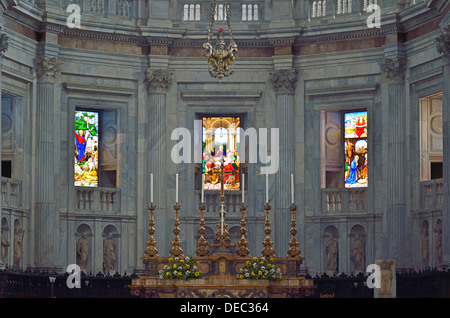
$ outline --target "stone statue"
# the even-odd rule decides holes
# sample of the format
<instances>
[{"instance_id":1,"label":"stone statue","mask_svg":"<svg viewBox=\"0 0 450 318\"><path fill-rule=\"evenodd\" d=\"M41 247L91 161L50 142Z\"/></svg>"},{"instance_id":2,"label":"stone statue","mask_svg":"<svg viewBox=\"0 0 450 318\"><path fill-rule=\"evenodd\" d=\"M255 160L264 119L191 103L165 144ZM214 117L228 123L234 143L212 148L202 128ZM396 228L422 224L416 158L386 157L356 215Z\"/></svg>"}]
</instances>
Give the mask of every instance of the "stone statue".
<instances>
[{"instance_id":1,"label":"stone statue","mask_svg":"<svg viewBox=\"0 0 450 318\"><path fill-rule=\"evenodd\" d=\"M23 244L23 233L24 233L21 229L17 228L14 231L14 252L13 265L16 267L20 267L20 262ZM19 234L22 232L22 235Z\"/></svg>"},{"instance_id":2,"label":"stone statue","mask_svg":"<svg viewBox=\"0 0 450 318\"><path fill-rule=\"evenodd\" d=\"M6 257L7 251L7 249L10 245L10 243L8 242L4 236L3 232L3 228L1 231L1 258L0 260L4 261Z\"/></svg>"},{"instance_id":3,"label":"stone statue","mask_svg":"<svg viewBox=\"0 0 450 318\"><path fill-rule=\"evenodd\" d=\"M428 229L425 229L423 234L424 234L422 242L422 264L424 268L429 267L429 240Z\"/></svg>"},{"instance_id":4,"label":"stone statue","mask_svg":"<svg viewBox=\"0 0 450 318\"><path fill-rule=\"evenodd\" d=\"M326 244L327 264L327 271L331 273L335 273L337 270L337 253L338 255L337 241L333 239L333 237L331 233L329 235L329 239Z\"/></svg>"},{"instance_id":5,"label":"stone statue","mask_svg":"<svg viewBox=\"0 0 450 318\"><path fill-rule=\"evenodd\" d=\"M439 268L442 264L442 229L440 225L436 228L437 237L436 235L436 267Z\"/></svg>"},{"instance_id":6,"label":"stone statue","mask_svg":"<svg viewBox=\"0 0 450 318\"><path fill-rule=\"evenodd\" d=\"M115 266L115 262L116 258L115 253L115 243L113 239L113 234L109 232L107 239L104 240L103 251L103 260L104 270L105 272L112 271L114 270Z\"/></svg>"},{"instance_id":7,"label":"stone statue","mask_svg":"<svg viewBox=\"0 0 450 318\"><path fill-rule=\"evenodd\" d=\"M88 256L89 254L89 243L86 237L86 233L83 233L81 238L78 240L77 247L77 252L79 256L79 265L81 270L85 272L86 272Z\"/></svg>"},{"instance_id":8,"label":"stone statue","mask_svg":"<svg viewBox=\"0 0 450 318\"><path fill-rule=\"evenodd\" d=\"M359 234L357 233L356 233L354 242L353 243L353 247L351 251L351 257L353 258L353 262L355 267L355 271L360 272L364 272L365 268L364 269L365 249L364 244L362 240L359 238Z\"/></svg>"}]
</instances>

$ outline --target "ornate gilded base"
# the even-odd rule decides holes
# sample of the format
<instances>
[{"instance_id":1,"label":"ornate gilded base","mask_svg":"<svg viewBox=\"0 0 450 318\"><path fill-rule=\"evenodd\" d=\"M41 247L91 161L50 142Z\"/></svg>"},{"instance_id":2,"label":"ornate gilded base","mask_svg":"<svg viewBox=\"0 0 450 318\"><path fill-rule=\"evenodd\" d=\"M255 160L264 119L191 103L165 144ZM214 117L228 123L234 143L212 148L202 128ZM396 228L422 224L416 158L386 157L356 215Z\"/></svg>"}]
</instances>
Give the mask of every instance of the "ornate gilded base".
<instances>
[{"instance_id":1,"label":"ornate gilded base","mask_svg":"<svg viewBox=\"0 0 450 318\"><path fill-rule=\"evenodd\" d=\"M255 280L237 278L241 269L252 257L238 257L227 255L218 255L203 257L193 257L194 260L199 261L199 268L203 274L204 278L194 279L187 281L171 279L162 279L158 277L159 270L163 269L168 263L168 258L162 257L142 257L146 268L146 274L137 279L133 279L130 288L133 295L145 298L220 298L224 297L231 298L295 298L310 297L314 295L315 287L312 280L306 279L299 274L302 258L275 258L275 263L282 273L282 280L272 281L263 279Z\"/></svg>"}]
</instances>

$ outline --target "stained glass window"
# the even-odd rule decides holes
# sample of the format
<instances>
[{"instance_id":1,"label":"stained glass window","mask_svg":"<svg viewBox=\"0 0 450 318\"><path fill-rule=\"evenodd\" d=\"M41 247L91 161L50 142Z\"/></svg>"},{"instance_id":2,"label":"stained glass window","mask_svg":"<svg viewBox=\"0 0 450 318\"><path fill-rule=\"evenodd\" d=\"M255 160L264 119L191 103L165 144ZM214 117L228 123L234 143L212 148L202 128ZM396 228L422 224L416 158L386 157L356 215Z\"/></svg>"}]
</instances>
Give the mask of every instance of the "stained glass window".
<instances>
[{"instance_id":1,"label":"stained glass window","mask_svg":"<svg viewBox=\"0 0 450 318\"><path fill-rule=\"evenodd\" d=\"M224 190L240 190L240 158L238 153L239 149L239 133L240 117L203 117L203 129L202 144L203 150L202 152L203 172L205 179L203 186L204 190L221 190L221 185L218 172L223 161L224 169Z\"/></svg>"},{"instance_id":2,"label":"stained glass window","mask_svg":"<svg viewBox=\"0 0 450 318\"><path fill-rule=\"evenodd\" d=\"M74 168L74 182L75 186L79 186L98 187L98 145L99 131L98 127L99 121L99 112L81 111L75 111L75 135Z\"/></svg>"},{"instance_id":3,"label":"stained glass window","mask_svg":"<svg viewBox=\"0 0 450 318\"><path fill-rule=\"evenodd\" d=\"M367 125L367 111L360 111L358 112L348 112L344 113L344 125L345 133L344 138L345 160L344 166L345 172L345 188L360 187L367 187L368 178L367 171L367 138L368 134Z\"/></svg>"}]
</instances>

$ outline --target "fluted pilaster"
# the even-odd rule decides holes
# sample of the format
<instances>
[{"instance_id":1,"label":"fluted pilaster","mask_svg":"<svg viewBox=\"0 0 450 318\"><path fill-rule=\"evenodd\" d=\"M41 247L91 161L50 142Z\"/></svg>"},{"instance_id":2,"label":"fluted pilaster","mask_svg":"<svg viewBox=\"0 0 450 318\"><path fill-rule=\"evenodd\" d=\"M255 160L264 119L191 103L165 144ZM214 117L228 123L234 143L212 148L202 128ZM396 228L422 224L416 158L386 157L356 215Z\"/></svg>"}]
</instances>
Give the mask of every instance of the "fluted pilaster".
<instances>
[{"instance_id":1,"label":"fluted pilaster","mask_svg":"<svg viewBox=\"0 0 450 318\"><path fill-rule=\"evenodd\" d=\"M55 98L55 82L59 76L62 61L55 57L37 56L35 63L35 69L37 77L37 119L36 123L37 141L36 188L36 244L35 248L36 252L36 266L44 269L55 267L55 261L59 259L59 215L55 205L55 179L52 158L54 158L54 107L56 103Z\"/></svg>"},{"instance_id":2,"label":"fluted pilaster","mask_svg":"<svg viewBox=\"0 0 450 318\"><path fill-rule=\"evenodd\" d=\"M274 215L274 237L275 251L276 255L282 257L287 255L287 251L289 247L289 231L291 219L291 213L289 209L291 202L290 177L294 172L294 157L295 153L293 132L294 130L294 98L297 75L296 70L277 70L271 74L270 78L276 93L277 128L279 128L279 168L275 175L275 203L273 211Z\"/></svg>"},{"instance_id":3,"label":"fluted pilaster","mask_svg":"<svg viewBox=\"0 0 450 318\"><path fill-rule=\"evenodd\" d=\"M380 65L382 71L385 75L388 86L388 110L389 114L388 131L389 138L388 147L388 162L387 167L388 171L387 188L387 208L384 216L386 220L387 253L387 257L395 259L397 268L402 268L406 266L405 252L406 244L406 214L405 191L405 173L404 169L405 165L405 92L404 88L406 65L406 59L402 57L397 57L393 59L388 58Z\"/></svg>"},{"instance_id":4,"label":"fluted pilaster","mask_svg":"<svg viewBox=\"0 0 450 318\"><path fill-rule=\"evenodd\" d=\"M0 35L0 97L1 97L2 91L2 78L1 71L3 64L3 56L6 51L7 51L8 47L8 37L6 34L2 33ZM0 201L0 224L1 226L2 214L1 199ZM0 256L0 268L1 270L4 266L3 261L1 255ZM0 122L0 140L2 140L1 131L2 131L1 124L1 119ZM1 160L1 146L0 148L0 162ZM1 111L1 98L0 99L0 113ZM1 174L1 164L0 166L0 176Z\"/></svg>"},{"instance_id":5,"label":"fluted pilaster","mask_svg":"<svg viewBox=\"0 0 450 318\"><path fill-rule=\"evenodd\" d=\"M147 69L145 72L145 83L147 87L149 96L148 103L150 119L149 118L150 125L148 129L149 148L148 179L150 179L150 173L154 174L154 203L156 206L155 218L156 238L159 245L166 241L166 215L169 211L166 206L167 176L166 170L167 154L165 146L167 144L166 131L166 95L173 81L173 75L170 71L163 69ZM162 253L169 249L165 248L160 248Z\"/></svg>"},{"instance_id":6,"label":"fluted pilaster","mask_svg":"<svg viewBox=\"0 0 450 318\"><path fill-rule=\"evenodd\" d=\"M444 160L443 169L444 189L443 198L443 215L442 238L443 262L447 267L450 266L450 184L450 167L448 163L450 162L450 103L450 25L444 29L442 34L436 39L436 47L442 58L443 66L443 100L442 98L443 103L442 107L443 111L443 156Z\"/></svg>"}]
</instances>

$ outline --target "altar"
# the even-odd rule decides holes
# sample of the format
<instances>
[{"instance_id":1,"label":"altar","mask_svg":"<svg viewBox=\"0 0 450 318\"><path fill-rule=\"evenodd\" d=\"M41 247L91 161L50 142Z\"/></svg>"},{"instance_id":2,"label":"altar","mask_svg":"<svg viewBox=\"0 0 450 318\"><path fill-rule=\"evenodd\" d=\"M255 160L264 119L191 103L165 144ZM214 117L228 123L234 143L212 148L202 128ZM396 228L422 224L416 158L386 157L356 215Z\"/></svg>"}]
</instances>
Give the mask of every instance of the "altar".
<instances>
[{"instance_id":1,"label":"altar","mask_svg":"<svg viewBox=\"0 0 450 318\"><path fill-rule=\"evenodd\" d=\"M158 274L168 262L168 257L143 258L146 268L146 275L132 280L131 293L142 298L300 298L313 296L315 287L312 280L306 279L299 274L300 266L302 258L275 258L276 266L281 269L282 279L274 281L263 279L239 279L240 270L251 257L244 258L226 255L215 255L217 256L192 257L200 263L199 267L203 274L203 278L189 280L169 279L161 279Z\"/></svg>"},{"instance_id":2,"label":"altar","mask_svg":"<svg viewBox=\"0 0 450 318\"><path fill-rule=\"evenodd\" d=\"M201 203L199 207L201 217L196 253L193 257L185 256L181 247L182 243L179 237L180 229L178 194L174 206L175 216L172 245L168 257L162 257L158 255L157 244L154 235L156 231L153 212L156 208L151 195L149 231L150 236L142 260L145 266L144 274L133 280L130 288L132 295L144 298L295 298L310 297L314 295L315 287L312 280L301 275L300 269L303 259L298 246L295 216L296 207L293 202L289 209L291 213L291 225L289 247L286 257L277 257L273 248L273 242L270 237L271 232L269 214L271 208L267 198L264 208L266 212L265 221L265 238L262 244L261 256L251 256L248 247L245 213L247 208L244 203L244 196L240 208L241 214L240 231L241 237L238 243L232 245L225 220L226 214L224 200L224 167L222 162L220 169L211 173L217 173L221 186L219 220L214 243L208 243L205 237L205 224L204 213L206 209L203 199L203 189ZM178 193L178 174L176 175L176 193ZM153 189L153 176L150 177ZM268 182L266 177L266 190L268 187Z\"/></svg>"}]
</instances>

